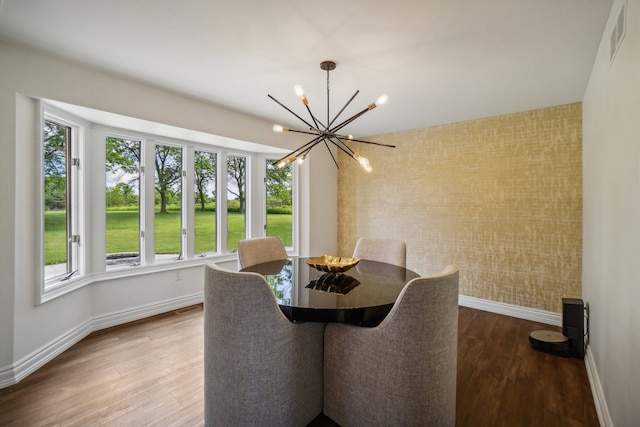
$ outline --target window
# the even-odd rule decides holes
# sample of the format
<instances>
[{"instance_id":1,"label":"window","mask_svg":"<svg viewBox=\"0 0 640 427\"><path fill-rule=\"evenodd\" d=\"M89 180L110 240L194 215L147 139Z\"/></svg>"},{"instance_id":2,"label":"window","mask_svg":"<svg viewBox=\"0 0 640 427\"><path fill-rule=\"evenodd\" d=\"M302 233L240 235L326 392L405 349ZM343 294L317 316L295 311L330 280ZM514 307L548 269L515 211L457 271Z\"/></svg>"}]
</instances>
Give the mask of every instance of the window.
<instances>
[{"instance_id":1,"label":"window","mask_svg":"<svg viewBox=\"0 0 640 427\"><path fill-rule=\"evenodd\" d=\"M216 229L217 221L216 213L217 209L217 153L201 151L195 151L194 156L194 238L195 254L200 256L207 253L216 252L217 248L216 240L217 238L217 233Z\"/></svg>"},{"instance_id":2,"label":"window","mask_svg":"<svg viewBox=\"0 0 640 427\"><path fill-rule=\"evenodd\" d=\"M79 271L79 247L80 237L79 233L78 184L78 169L80 160L77 154L77 139L74 134L76 129L72 125L49 116L45 116L43 123L43 178L44 200L44 268L45 288L58 284L69 279Z\"/></svg>"},{"instance_id":3,"label":"window","mask_svg":"<svg viewBox=\"0 0 640 427\"><path fill-rule=\"evenodd\" d=\"M293 165L289 164L282 168L275 166L271 160L266 160L266 177L265 181L266 197L266 222L265 227L267 236L279 236L283 242L285 247L292 247L293 223L292 203Z\"/></svg>"},{"instance_id":4,"label":"window","mask_svg":"<svg viewBox=\"0 0 640 427\"><path fill-rule=\"evenodd\" d=\"M227 251L236 251L238 246L238 241L244 239L246 234L246 197L247 161L246 157L234 155L227 157Z\"/></svg>"},{"instance_id":5,"label":"window","mask_svg":"<svg viewBox=\"0 0 640 427\"><path fill-rule=\"evenodd\" d=\"M231 155L212 145L218 140L202 141L199 134L193 133L194 141L88 122L44 101L38 125L43 135L35 139L40 157L36 170L43 174L38 180L42 197L35 203L42 219L35 222L38 252L34 255L42 269L37 272L37 301L41 303L98 280L127 276L131 266L136 268L135 274L146 274L143 270L158 271L176 268L168 262L184 261L184 265L197 264L202 257L225 257L237 250L238 241L252 235L260 235L264 227L268 235L278 235L289 249L293 247L292 183L292 167L280 170L264 164L264 154L245 151L254 147L239 141L230 141L239 147ZM250 186L264 173L268 176L266 192L254 191ZM268 215L252 215L251 207L262 206L268 198Z\"/></svg>"},{"instance_id":6,"label":"window","mask_svg":"<svg viewBox=\"0 0 640 427\"><path fill-rule=\"evenodd\" d=\"M106 201L106 263L107 269L125 265L139 265L141 261L140 250L140 175L141 153L141 141L131 139L112 137L106 137L106 187L105 191Z\"/></svg>"},{"instance_id":7,"label":"window","mask_svg":"<svg viewBox=\"0 0 640 427\"><path fill-rule=\"evenodd\" d=\"M182 148L163 145L155 145L155 179L154 183L155 193L155 247L156 261L166 261L182 259L183 234L182 219L182 183L183 179L182 156Z\"/></svg>"}]
</instances>

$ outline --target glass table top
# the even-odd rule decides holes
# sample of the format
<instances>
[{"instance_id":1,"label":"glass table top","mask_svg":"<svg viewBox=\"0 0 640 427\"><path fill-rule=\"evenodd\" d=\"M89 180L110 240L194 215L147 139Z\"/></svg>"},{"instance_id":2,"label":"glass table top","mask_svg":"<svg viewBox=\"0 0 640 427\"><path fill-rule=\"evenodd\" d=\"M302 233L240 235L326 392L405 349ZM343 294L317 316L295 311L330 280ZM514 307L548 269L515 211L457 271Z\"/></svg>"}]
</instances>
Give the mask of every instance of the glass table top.
<instances>
[{"instance_id":1,"label":"glass table top","mask_svg":"<svg viewBox=\"0 0 640 427\"><path fill-rule=\"evenodd\" d=\"M403 267L374 261L362 260L343 273L326 273L307 264L308 258L292 257L285 260L275 261L248 267L240 271L258 273L264 276L284 314L292 321L346 322L366 326L376 326L387 314L407 282L420 276L416 273Z\"/></svg>"}]
</instances>

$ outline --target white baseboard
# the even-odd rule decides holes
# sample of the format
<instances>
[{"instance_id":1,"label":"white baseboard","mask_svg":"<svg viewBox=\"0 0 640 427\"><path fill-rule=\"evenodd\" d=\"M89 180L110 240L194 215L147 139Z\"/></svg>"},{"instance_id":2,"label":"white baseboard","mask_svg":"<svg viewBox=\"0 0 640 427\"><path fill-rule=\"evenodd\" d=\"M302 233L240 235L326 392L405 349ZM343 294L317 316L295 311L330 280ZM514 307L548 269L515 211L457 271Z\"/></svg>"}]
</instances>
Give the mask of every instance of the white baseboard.
<instances>
[{"instance_id":1,"label":"white baseboard","mask_svg":"<svg viewBox=\"0 0 640 427\"><path fill-rule=\"evenodd\" d=\"M610 415L604 394L595 363L590 347L587 346L585 357L585 364L592 392L600 426L605 427L613 427L613 423Z\"/></svg>"},{"instance_id":2,"label":"white baseboard","mask_svg":"<svg viewBox=\"0 0 640 427\"><path fill-rule=\"evenodd\" d=\"M94 317L88 320L14 363L0 369L0 389L10 386L20 381L93 332L99 330L182 308L203 302L203 292L163 301Z\"/></svg>"},{"instance_id":3,"label":"white baseboard","mask_svg":"<svg viewBox=\"0 0 640 427\"><path fill-rule=\"evenodd\" d=\"M462 295L459 295L459 305L467 307L504 315L557 326L562 326L562 314L537 309L524 307L503 303L486 300Z\"/></svg>"},{"instance_id":4,"label":"white baseboard","mask_svg":"<svg viewBox=\"0 0 640 427\"><path fill-rule=\"evenodd\" d=\"M94 317L92 320L93 331L95 331L118 325L164 313L192 305L198 304L203 302L203 292L147 305Z\"/></svg>"},{"instance_id":5,"label":"white baseboard","mask_svg":"<svg viewBox=\"0 0 640 427\"><path fill-rule=\"evenodd\" d=\"M20 381L32 373L81 340L92 332L91 321L88 320L40 348L11 365L0 370L0 389L10 386Z\"/></svg>"}]
</instances>

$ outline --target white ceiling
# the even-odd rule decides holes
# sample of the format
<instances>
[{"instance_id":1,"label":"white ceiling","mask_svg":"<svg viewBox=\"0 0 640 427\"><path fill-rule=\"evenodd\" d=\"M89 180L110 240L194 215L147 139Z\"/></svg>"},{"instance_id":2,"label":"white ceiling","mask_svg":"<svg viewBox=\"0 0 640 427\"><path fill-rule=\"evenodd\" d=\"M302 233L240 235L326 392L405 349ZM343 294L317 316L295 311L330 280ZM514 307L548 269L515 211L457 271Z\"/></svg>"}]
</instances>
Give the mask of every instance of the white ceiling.
<instances>
[{"instance_id":1,"label":"white ceiling","mask_svg":"<svg viewBox=\"0 0 640 427\"><path fill-rule=\"evenodd\" d=\"M326 0L227 0L0 0L0 37L37 48L53 54L263 118L291 126L300 122L266 96L270 94L305 118L309 117L291 88L298 83L304 85L312 112L321 118L326 118L326 74L318 67L322 60L333 60L339 65L331 74L331 111L335 114L356 90L361 91L343 117L361 110L383 93L390 97L387 106L373 110L343 130L360 137L582 101L584 93L611 5L611 0Z\"/></svg>"}]
</instances>

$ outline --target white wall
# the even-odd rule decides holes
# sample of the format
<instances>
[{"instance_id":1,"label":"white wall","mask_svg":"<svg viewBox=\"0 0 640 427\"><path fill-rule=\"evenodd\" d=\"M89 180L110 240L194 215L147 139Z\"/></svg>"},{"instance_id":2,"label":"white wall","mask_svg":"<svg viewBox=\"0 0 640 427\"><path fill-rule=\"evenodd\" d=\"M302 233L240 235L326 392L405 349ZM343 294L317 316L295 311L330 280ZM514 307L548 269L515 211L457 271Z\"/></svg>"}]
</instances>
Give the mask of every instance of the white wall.
<instances>
[{"instance_id":1,"label":"white wall","mask_svg":"<svg viewBox=\"0 0 640 427\"><path fill-rule=\"evenodd\" d=\"M271 132L271 123L206 103L98 71L0 41L0 145L2 152L0 159L0 201L0 289L0 384L6 384L23 362L55 347L61 337L77 337L97 326L109 326L105 319L126 320L126 316L112 316L127 311L140 314L150 305L162 307L162 301L177 300L191 301L189 297L202 292L202 266L186 266L179 271L173 270L116 279L98 281L38 306L34 305L34 265L33 256L36 251L33 227L35 219L34 170L35 130L33 97L50 99L236 139L293 149L300 143L293 138L282 140ZM316 253L331 252L336 248L335 199L335 168L315 168L310 180L308 171L302 173L301 194L315 195L306 199L302 217L300 243L302 249ZM314 229L322 231L322 240L309 233L308 216L314 212L326 213L322 215L314 214ZM315 158L311 156L307 166L314 168Z\"/></svg>"},{"instance_id":2,"label":"white wall","mask_svg":"<svg viewBox=\"0 0 640 427\"><path fill-rule=\"evenodd\" d=\"M587 358L587 365L595 382L595 391L600 401L603 425L637 426L640 421L640 294L640 0L627 0L626 34L613 62L609 62L609 36L623 2L618 0L613 3L612 13L605 31L583 103L583 176L584 180L583 249L583 297L590 310L590 342Z\"/></svg>"}]
</instances>

